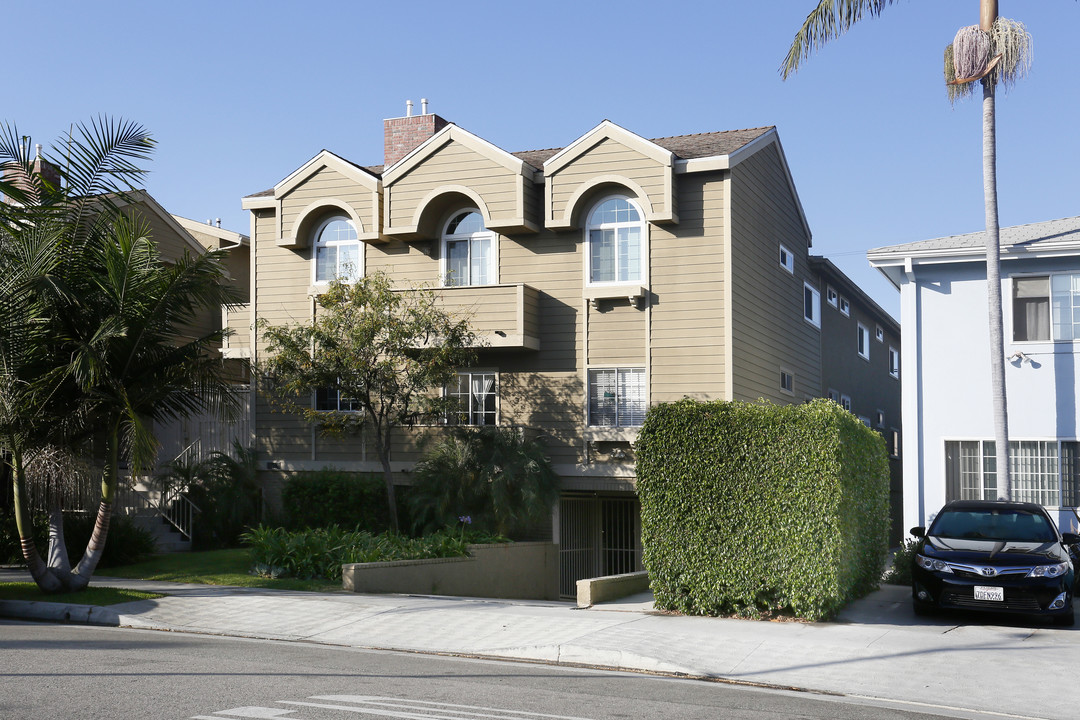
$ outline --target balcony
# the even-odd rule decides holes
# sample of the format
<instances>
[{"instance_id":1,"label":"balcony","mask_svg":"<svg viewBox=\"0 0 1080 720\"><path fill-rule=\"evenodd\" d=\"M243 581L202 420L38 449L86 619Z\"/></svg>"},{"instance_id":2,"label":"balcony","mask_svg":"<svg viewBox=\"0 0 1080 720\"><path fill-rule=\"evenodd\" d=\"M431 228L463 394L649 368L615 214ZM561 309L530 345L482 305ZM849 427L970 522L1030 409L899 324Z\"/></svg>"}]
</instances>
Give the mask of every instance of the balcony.
<instances>
[{"instance_id":1,"label":"balcony","mask_svg":"<svg viewBox=\"0 0 1080 720\"><path fill-rule=\"evenodd\" d=\"M231 330L232 334L224 338L221 350L223 358L251 358L250 342L251 338L251 329L250 304L222 307L222 327Z\"/></svg>"},{"instance_id":2,"label":"balcony","mask_svg":"<svg viewBox=\"0 0 1080 720\"><path fill-rule=\"evenodd\" d=\"M495 348L539 350L539 291L530 286L519 283L481 286L446 287L434 289L440 308L468 320L472 329L480 338L482 347Z\"/></svg>"}]
</instances>

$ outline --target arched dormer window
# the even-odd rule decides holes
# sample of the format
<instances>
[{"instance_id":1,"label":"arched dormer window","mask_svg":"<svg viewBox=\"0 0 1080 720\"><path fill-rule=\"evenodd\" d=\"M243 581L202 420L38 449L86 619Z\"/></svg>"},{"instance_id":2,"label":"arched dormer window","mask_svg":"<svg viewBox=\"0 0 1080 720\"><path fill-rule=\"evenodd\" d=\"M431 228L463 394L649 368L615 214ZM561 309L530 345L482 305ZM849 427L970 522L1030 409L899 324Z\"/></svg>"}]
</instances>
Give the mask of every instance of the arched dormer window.
<instances>
[{"instance_id":1,"label":"arched dormer window","mask_svg":"<svg viewBox=\"0 0 1080 720\"><path fill-rule=\"evenodd\" d=\"M329 283L337 278L347 282L354 281L364 274L363 255L355 228L350 220L344 215L333 215L324 220L317 228L313 236L314 260L314 283Z\"/></svg>"},{"instance_id":2,"label":"arched dormer window","mask_svg":"<svg viewBox=\"0 0 1080 720\"><path fill-rule=\"evenodd\" d=\"M644 250L646 239L646 229L642 214L636 204L626 196L611 196L600 201L590 213L586 227L588 267L588 279L590 284L620 283L636 283L644 280Z\"/></svg>"},{"instance_id":3,"label":"arched dormer window","mask_svg":"<svg viewBox=\"0 0 1080 720\"><path fill-rule=\"evenodd\" d=\"M448 223L442 237L443 278L445 286L489 285L497 283L497 244L495 234L486 229L483 217L476 209L470 209L455 214Z\"/></svg>"}]
</instances>

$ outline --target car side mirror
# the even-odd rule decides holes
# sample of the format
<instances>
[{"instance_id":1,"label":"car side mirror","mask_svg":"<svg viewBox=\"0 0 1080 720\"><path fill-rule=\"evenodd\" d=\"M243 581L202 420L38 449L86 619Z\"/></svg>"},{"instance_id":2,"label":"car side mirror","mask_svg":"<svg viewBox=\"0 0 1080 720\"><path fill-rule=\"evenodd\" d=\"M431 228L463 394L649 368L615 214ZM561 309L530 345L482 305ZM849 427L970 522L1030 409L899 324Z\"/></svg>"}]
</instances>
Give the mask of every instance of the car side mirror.
<instances>
[{"instance_id":1,"label":"car side mirror","mask_svg":"<svg viewBox=\"0 0 1080 720\"><path fill-rule=\"evenodd\" d=\"M1071 545L1080 544L1080 534L1068 532L1062 534L1062 542L1067 545Z\"/></svg>"},{"instance_id":2,"label":"car side mirror","mask_svg":"<svg viewBox=\"0 0 1080 720\"><path fill-rule=\"evenodd\" d=\"M909 531L912 536L921 538L926 536L926 528L923 526L917 526L912 528Z\"/></svg>"}]
</instances>

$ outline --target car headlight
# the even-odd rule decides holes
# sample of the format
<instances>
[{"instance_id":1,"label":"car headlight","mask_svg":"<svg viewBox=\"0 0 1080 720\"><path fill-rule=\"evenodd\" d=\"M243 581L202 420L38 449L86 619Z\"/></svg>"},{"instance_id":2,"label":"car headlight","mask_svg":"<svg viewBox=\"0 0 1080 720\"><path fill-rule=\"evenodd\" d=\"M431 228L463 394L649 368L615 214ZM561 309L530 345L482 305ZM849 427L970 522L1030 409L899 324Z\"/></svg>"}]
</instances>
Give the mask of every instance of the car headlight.
<instances>
[{"instance_id":1,"label":"car headlight","mask_svg":"<svg viewBox=\"0 0 1080 720\"><path fill-rule=\"evenodd\" d=\"M948 573L952 574L952 569L948 564L941 560L927 557L920 554L916 554L915 559L918 566L924 569L939 572Z\"/></svg>"},{"instance_id":2,"label":"car headlight","mask_svg":"<svg viewBox=\"0 0 1080 720\"><path fill-rule=\"evenodd\" d=\"M1069 564L1064 562L1062 563L1047 565L1040 565L1035 567L1029 572L1027 576L1032 578L1039 577L1055 578L1064 574L1068 570Z\"/></svg>"}]
</instances>

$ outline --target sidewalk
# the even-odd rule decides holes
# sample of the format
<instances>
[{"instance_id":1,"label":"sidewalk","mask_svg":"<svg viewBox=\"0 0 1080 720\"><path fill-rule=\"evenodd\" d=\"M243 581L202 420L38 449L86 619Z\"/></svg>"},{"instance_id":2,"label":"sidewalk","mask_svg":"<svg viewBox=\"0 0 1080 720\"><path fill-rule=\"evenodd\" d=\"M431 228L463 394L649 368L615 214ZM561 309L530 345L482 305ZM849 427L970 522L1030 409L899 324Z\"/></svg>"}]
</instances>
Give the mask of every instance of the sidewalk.
<instances>
[{"instance_id":1,"label":"sidewalk","mask_svg":"<svg viewBox=\"0 0 1080 720\"><path fill-rule=\"evenodd\" d=\"M129 627L311 642L354 647L494 657L706 677L901 701L914 710L953 714L966 709L1012 716L1071 719L1077 716L1076 668L1080 666L1080 630L1058 629L1032 622L980 625L979 617L916 619L910 608L910 590L889 585L852 605L833 623L769 622L661 615L652 611L648 594L580 610L568 603L419 596L295 592L115 579L95 577L92 583L169 593L169 597L110 606L90 621ZM38 603L0 602L0 616L63 620L63 612L86 622L86 607ZM28 581L27 573L0 569L0 581Z\"/></svg>"}]
</instances>

